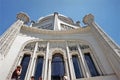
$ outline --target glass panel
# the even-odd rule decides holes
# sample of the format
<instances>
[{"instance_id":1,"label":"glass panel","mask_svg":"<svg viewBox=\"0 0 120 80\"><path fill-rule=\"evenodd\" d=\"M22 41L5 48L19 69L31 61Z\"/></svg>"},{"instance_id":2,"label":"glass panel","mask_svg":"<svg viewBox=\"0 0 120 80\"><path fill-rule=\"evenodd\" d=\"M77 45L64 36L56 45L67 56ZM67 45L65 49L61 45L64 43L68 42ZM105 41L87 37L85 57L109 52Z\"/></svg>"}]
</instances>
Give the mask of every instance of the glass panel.
<instances>
[{"instance_id":1,"label":"glass panel","mask_svg":"<svg viewBox=\"0 0 120 80\"><path fill-rule=\"evenodd\" d=\"M84 54L85 59L88 66L89 70L91 74L91 76L99 76L99 74L92 59L90 53L85 53L87 54Z\"/></svg>"},{"instance_id":2,"label":"glass panel","mask_svg":"<svg viewBox=\"0 0 120 80\"><path fill-rule=\"evenodd\" d=\"M81 67L79 63L78 57L79 56L75 55L71 57L73 58L72 59L75 72L76 78L83 78L83 75Z\"/></svg>"},{"instance_id":3,"label":"glass panel","mask_svg":"<svg viewBox=\"0 0 120 80\"><path fill-rule=\"evenodd\" d=\"M64 63L63 59L61 55L57 54L58 55L53 56L52 65L52 80L59 80L63 77L65 72L64 67Z\"/></svg>"},{"instance_id":4,"label":"glass panel","mask_svg":"<svg viewBox=\"0 0 120 80\"><path fill-rule=\"evenodd\" d=\"M35 76L35 80L39 80L39 76L40 78L42 74L43 60L43 57L39 56L40 57L37 57L36 65Z\"/></svg>"},{"instance_id":5,"label":"glass panel","mask_svg":"<svg viewBox=\"0 0 120 80\"><path fill-rule=\"evenodd\" d=\"M22 69L22 71L20 76L20 80L24 80L27 70L29 63L30 59L30 55L24 55L24 56L21 63Z\"/></svg>"}]
</instances>

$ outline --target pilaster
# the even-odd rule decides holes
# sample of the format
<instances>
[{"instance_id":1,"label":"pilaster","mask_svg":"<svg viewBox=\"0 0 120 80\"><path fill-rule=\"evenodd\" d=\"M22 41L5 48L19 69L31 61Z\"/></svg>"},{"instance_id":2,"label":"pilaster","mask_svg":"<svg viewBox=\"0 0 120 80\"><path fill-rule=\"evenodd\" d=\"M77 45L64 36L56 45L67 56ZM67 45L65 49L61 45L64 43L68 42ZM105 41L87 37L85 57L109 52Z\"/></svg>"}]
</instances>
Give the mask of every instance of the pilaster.
<instances>
[{"instance_id":1,"label":"pilaster","mask_svg":"<svg viewBox=\"0 0 120 80\"><path fill-rule=\"evenodd\" d=\"M28 73L27 74L27 78L25 79L30 80L30 77L34 75L34 73L33 75L35 63L35 59L36 55L35 57L37 51L38 45L38 41L35 45L35 47L31 60L31 62Z\"/></svg>"},{"instance_id":2,"label":"pilaster","mask_svg":"<svg viewBox=\"0 0 120 80\"><path fill-rule=\"evenodd\" d=\"M24 23L25 23L29 22L29 18L28 17L25 13L23 14L24 13L21 13L17 14L17 21L13 24L12 24L8 30L1 36L0 41L0 46L1 44L0 49L0 53L1 59L5 59L4 58L7 54L7 53L9 50L13 42L20 30ZM24 19L24 20L23 21L23 19Z\"/></svg>"},{"instance_id":3,"label":"pilaster","mask_svg":"<svg viewBox=\"0 0 120 80\"><path fill-rule=\"evenodd\" d=\"M79 54L80 54L80 56L84 69L84 70L86 74L85 74L88 79L90 76L89 70L87 68L85 64L84 56L83 55L79 45L77 45Z\"/></svg>"},{"instance_id":4,"label":"pilaster","mask_svg":"<svg viewBox=\"0 0 120 80\"><path fill-rule=\"evenodd\" d=\"M20 29L23 24L23 21L18 20L12 25L11 26L1 37L0 40L0 46L1 44L0 49L0 54L3 55L3 58L6 56L8 51L9 51L10 47L12 44L15 38L19 32Z\"/></svg>"},{"instance_id":5,"label":"pilaster","mask_svg":"<svg viewBox=\"0 0 120 80\"><path fill-rule=\"evenodd\" d=\"M47 49L45 57L45 64L44 73L43 77L44 75L43 80L47 80L48 68L48 61L49 49L49 41L47 44Z\"/></svg>"},{"instance_id":6,"label":"pilaster","mask_svg":"<svg viewBox=\"0 0 120 80\"><path fill-rule=\"evenodd\" d=\"M69 48L67 44L67 41L66 44L67 55L69 67L70 69L69 68L70 72L70 77L71 79L69 80L75 80L75 73L74 75L73 70L74 68L72 66L71 56L70 55Z\"/></svg>"},{"instance_id":7,"label":"pilaster","mask_svg":"<svg viewBox=\"0 0 120 80\"><path fill-rule=\"evenodd\" d=\"M60 30L60 29L58 21L58 13L56 12L54 12L54 30Z\"/></svg>"},{"instance_id":8,"label":"pilaster","mask_svg":"<svg viewBox=\"0 0 120 80\"><path fill-rule=\"evenodd\" d=\"M112 67L118 78L120 79L120 75L119 77L120 73L120 67L117 66L120 65L120 54L119 50L120 52L120 47L116 44L115 43L111 38L110 40L110 37L96 24L94 20L94 16L91 14L87 15L86 15L83 20L83 21L86 25L90 26L93 31L96 31L97 34L94 36L97 36L98 40L99 41L103 43L104 41L104 44L102 46L107 49L109 53L104 54L106 55L108 60ZM106 46L107 44L107 48ZM100 37L102 38L99 38Z\"/></svg>"},{"instance_id":9,"label":"pilaster","mask_svg":"<svg viewBox=\"0 0 120 80\"><path fill-rule=\"evenodd\" d=\"M49 65L48 72L48 76L47 80L51 80L51 65L52 59L49 59L49 63L48 67Z\"/></svg>"},{"instance_id":10,"label":"pilaster","mask_svg":"<svg viewBox=\"0 0 120 80\"><path fill-rule=\"evenodd\" d=\"M67 59L65 59L65 65L66 75L68 79L69 80L70 80L70 76L68 64Z\"/></svg>"}]
</instances>

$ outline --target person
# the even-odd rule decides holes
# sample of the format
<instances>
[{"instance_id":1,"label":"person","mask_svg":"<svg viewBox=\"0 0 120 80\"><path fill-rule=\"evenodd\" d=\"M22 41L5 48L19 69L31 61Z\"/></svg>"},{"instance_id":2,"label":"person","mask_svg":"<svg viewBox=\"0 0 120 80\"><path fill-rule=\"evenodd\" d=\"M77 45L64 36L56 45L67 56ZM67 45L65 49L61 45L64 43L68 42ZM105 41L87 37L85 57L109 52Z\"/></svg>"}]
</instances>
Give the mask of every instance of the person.
<instances>
[{"instance_id":1,"label":"person","mask_svg":"<svg viewBox=\"0 0 120 80\"><path fill-rule=\"evenodd\" d=\"M42 80L42 77L39 77L39 80Z\"/></svg>"},{"instance_id":2,"label":"person","mask_svg":"<svg viewBox=\"0 0 120 80\"><path fill-rule=\"evenodd\" d=\"M31 76L31 80L35 80L35 77L33 76Z\"/></svg>"},{"instance_id":3,"label":"person","mask_svg":"<svg viewBox=\"0 0 120 80\"><path fill-rule=\"evenodd\" d=\"M22 69L22 67L21 66L17 66L17 67L14 71L11 78L13 80L19 80Z\"/></svg>"}]
</instances>

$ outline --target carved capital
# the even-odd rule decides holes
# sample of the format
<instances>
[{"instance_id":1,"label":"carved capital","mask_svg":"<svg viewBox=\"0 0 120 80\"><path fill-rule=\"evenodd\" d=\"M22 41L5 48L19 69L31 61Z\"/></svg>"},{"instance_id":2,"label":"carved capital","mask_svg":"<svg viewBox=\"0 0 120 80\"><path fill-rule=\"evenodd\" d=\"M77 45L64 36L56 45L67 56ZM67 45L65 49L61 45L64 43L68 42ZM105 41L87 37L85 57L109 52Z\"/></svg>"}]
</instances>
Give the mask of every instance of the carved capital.
<instances>
[{"instance_id":1,"label":"carved capital","mask_svg":"<svg viewBox=\"0 0 120 80\"><path fill-rule=\"evenodd\" d=\"M17 14L16 18L23 21L25 24L29 22L30 20L29 16L25 13L23 12L21 12Z\"/></svg>"},{"instance_id":2,"label":"carved capital","mask_svg":"<svg viewBox=\"0 0 120 80\"><path fill-rule=\"evenodd\" d=\"M83 23L89 25L93 22L94 22L94 16L91 14L86 15L83 19Z\"/></svg>"}]
</instances>

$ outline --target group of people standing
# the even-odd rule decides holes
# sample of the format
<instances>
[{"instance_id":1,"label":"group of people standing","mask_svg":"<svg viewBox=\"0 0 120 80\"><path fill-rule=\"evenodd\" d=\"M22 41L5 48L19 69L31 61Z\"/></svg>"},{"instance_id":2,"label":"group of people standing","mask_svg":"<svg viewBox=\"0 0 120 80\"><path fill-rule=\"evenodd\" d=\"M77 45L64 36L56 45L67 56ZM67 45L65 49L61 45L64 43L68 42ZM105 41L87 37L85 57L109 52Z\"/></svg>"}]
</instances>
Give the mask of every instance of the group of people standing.
<instances>
[{"instance_id":1,"label":"group of people standing","mask_svg":"<svg viewBox=\"0 0 120 80\"><path fill-rule=\"evenodd\" d=\"M12 75L11 80L20 80L20 75L22 70L22 66L17 66L17 67L14 71ZM33 76L31 76L31 80L35 80L35 77ZM68 80L66 75L65 77L64 75L64 80ZM42 80L42 77L40 77L39 80Z\"/></svg>"},{"instance_id":2,"label":"group of people standing","mask_svg":"<svg viewBox=\"0 0 120 80\"><path fill-rule=\"evenodd\" d=\"M17 67L12 74L11 80L20 80L20 75L22 70L22 66L17 66ZM31 80L35 80L35 77L33 76L31 76ZM42 80L42 77L40 77L39 80Z\"/></svg>"}]
</instances>

